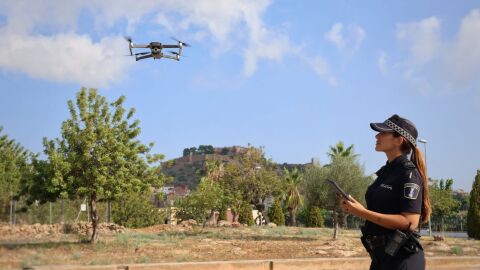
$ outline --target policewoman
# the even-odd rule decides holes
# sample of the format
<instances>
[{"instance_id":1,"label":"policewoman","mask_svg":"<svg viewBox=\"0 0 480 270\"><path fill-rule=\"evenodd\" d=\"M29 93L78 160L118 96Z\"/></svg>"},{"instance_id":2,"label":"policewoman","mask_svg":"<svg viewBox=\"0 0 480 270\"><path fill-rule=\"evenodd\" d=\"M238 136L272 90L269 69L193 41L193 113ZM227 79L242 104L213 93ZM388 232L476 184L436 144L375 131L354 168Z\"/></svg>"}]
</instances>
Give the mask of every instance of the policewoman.
<instances>
[{"instance_id":1,"label":"policewoman","mask_svg":"<svg viewBox=\"0 0 480 270\"><path fill-rule=\"evenodd\" d=\"M414 124L410 120L394 115L382 123L370 123L371 128L377 132L375 150L379 152L384 152L387 158L386 165L376 172L377 178L368 188L365 197L367 206L366 208L353 198L349 200L341 199L341 205L344 212L366 219L365 225L362 229L362 243L372 259L370 270L414 269L418 270L425 269L425 259L422 246L418 240L419 236L415 232L420 222L427 222L431 211L428 193L428 188L425 162L416 142L418 133Z\"/></svg>"}]
</instances>

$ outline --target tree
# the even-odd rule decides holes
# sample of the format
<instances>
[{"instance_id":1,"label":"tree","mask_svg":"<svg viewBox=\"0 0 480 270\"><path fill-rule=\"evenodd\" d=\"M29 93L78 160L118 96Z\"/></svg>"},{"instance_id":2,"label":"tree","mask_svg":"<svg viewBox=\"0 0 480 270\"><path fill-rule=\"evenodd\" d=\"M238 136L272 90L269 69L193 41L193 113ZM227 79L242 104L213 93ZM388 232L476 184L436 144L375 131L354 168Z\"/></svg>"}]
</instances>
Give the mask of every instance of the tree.
<instances>
[{"instance_id":1,"label":"tree","mask_svg":"<svg viewBox=\"0 0 480 270\"><path fill-rule=\"evenodd\" d=\"M356 154L354 154L354 145L350 145L349 147L345 148L343 141L339 141L335 146L330 146L330 151L327 153L330 158L344 157L349 158L355 158L359 156Z\"/></svg>"},{"instance_id":2,"label":"tree","mask_svg":"<svg viewBox=\"0 0 480 270\"><path fill-rule=\"evenodd\" d=\"M284 226L285 224L285 217L281 206L280 201L277 197L274 201L274 203L270 209L269 210L269 220L277 225Z\"/></svg>"},{"instance_id":3,"label":"tree","mask_svg":"<svg viewBox=\"0 0 480 270\"><path fill-rule=\"evenodd\" d=\"M453 198L452 191L453 179L449 179L445 180L441 179L440 181L435 181L429 188L429 192L432 209L432 220L440 221L440 230L444 231L445 227L444 224L444 220L454 212L454 210L458 208L458 202Z\"/></svg>"},{"instance_id":4,"label":"tree","mask_svg":"<svg viewBox=\"0 0 480 270\"><path fill-rule=\"evenodd\" d=\"M14 217L16 202L21 192L21 183L27 181L30 176L31 178L32 169L30 161L33 156L29 151L24 149L21 145L14 140L9 138L7 135L1 135L4 127L0 127L0 208L1 206L0 214L2 214L10 212L10 223L15 224L15 217Z\"/></svg>"},{"instance_id":5,"label":"tree","mask_svg":"<svg viewBox=\"0 0 480 270\"><path fill-rule=\"evenodd\" d=\"M195 191L186 197L175 202L178 209L176 217L182 220L187 219L195 219L196 221L205 225L206 221L214 215L215 211L221 211L226 206L225 190L221 181L224 171L223 163L215 160L213 161L206 161L205 166L204 175L201 180Z\"/></svg>"},{"instance_id":6,"label":"tree","mask_svg":"<svg viewBox=\"0 0 480 270\"><path fill-rule=\"evenodd\" d=\"M314 207L309 208L306 222L306 226L309 227L323 227L324 220L320 208L316 206L312 206Z\"/></svg>"},{"instance_id":7,"label":"tree","mask_svg":"<svg viewBox=\"0 0 480 270\"><path fill-rule=\"evenodd\" d=\"M263 210L265 199L270 196L279 196L282 190L282 183L278 174L275 166L272 161L265 158L263 149L249 147L239 156L238 161L230 163L227 166L224 178L228 194L235 208L239 206L241 201L250 203L256 206L256 210Z\"/></svg>"},{"instance_id":8,"label":"tree","mask_svg":"<svg viewBox=\"0 0 480 270\"><path fill-rule=\"evenodd\" d=\"M76 98L76 107L72 100L67 101L71 117L62 123L61 137L54 140L44 139L44 147L49 162L53 168L53 176L50 180L51 189L59 191L60 196L72 199L88 197L93 231L91 238L91 244L98 241L98 232L97 228L98 220L96 204L102 200L108 201L117 199L127 192L144 192L151 187L160 187L165 179L164 175L160 171L159 161L164 157L158 154L150 154L153 143L145 145L136 139L140 133L139 120L132 120L135 111L132 107L125 116L126 110L122 107L126 97L122 96L112 103L108 103L105 97L98 95L96 90L82 88Z\"/></svg>"},{"instance_id":9,"label":"tree","mask_svg":"<svg viewBox=\"0 0 480 270\"><path fill-rule=\"evenodd\" d=\"M364 175L364 168L358 164L357 157L352 150L349 155L330 155L331 160L330 164L324 166L318 165L308 167L303 176L302 188L305 192L306 200L309 208L316 206L333 211L334 237L335 240L337 236L338 226L340 218L343 217L343 223L346 227L347 216L341 210L335 193L329 184L324 180L329 179L335 180L346 192L354 197L360 202L364 203L364 195L367 188L372 179Z\"/></svg>"},{"instance_id":10,"label":"tree","mask_svg":"<svg viewBox=\"0 0 480 270\"><path fill-rule=\"evenodd\" d=\"M468 236L476 239L480 239L480 170L477 170L477 172L474 183L473 183L471 192L470 193L470 203L467 216L467 228Z\"/></svg>"},{"instance_id":11,"label":"tree","mask_svg":"<svg viewBox=\"0 0 480 270\"><path fill-rule=\"evenodd\" d=\"M285 174L285 184L286 202L288 210L290 214L290 222L291 226L296 226L296 214L299 207L303 205L303 198L299 190L299 186L302 179L302 175L296 167L292 172L285 168L284 170Z\"/></svg>"}]
</instances>

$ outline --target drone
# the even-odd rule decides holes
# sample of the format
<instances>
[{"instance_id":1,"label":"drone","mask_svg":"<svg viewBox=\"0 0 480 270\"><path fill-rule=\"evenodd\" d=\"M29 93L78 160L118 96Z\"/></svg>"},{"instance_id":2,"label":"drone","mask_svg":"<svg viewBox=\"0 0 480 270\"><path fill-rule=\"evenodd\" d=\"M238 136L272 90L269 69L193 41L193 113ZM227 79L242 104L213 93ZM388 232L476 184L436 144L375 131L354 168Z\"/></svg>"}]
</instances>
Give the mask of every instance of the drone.
<instances>
[{"instance_id":1,"label":"drone","mask_svg":"<svg viewBox=\"0 0 480 270\"><path fill-rule=\"evenodd\" d=\"M190 47L190 45L174 38L171 38L178 43L173 45L167 44L163 44L160 42L151 42L148 44L137 44L133 43L132 37L125 37L125 38L129 44L130 56L135 55L136 61L137 61L149 58L157 59L166 58L179 61L182 55L182 51L184 47ZM141 52L133 54L132 49L136 49L134 48L139 48L150 49L150 52ZM168 51L166 54L161 51L165 48L172 49L179 49L176 51Z\"/></svg>"}]
</instances>

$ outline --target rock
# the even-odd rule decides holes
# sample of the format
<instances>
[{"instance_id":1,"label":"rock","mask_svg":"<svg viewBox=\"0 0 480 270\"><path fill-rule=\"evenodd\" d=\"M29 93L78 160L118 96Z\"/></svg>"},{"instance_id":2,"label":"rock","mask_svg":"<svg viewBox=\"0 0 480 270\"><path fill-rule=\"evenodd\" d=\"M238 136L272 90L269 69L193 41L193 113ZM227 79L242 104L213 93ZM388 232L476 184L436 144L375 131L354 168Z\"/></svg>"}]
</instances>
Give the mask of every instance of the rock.
<instances>
[{"instance_id":1,"label":"rock","mask_svg":"<svg viewBox=\"0 0 480 270\"><path fill-rule=\"evenodd\" d=\"M242 250L240 247L236 247L234 248L233 248L232 252L234 253L232 254L239 255L244 255L248 252Z\"/></svg>"},{"instance_id":2,"label":"rock","mask_svg":"<svg viewBox=\"0 0 480 270\"><path fill-rule=\"evenodd\" d=\"M195 220L191 219L187 220L185 220L180 223L180 225L182 225L184 227L197 225L197 222Z\"/></svg>"},{"instance_id":3,"label":"rock","mask_svg":"<svg viewBox=\"0 0 480 270\"><path fill-rule=\"evenodd\" d=\"M222 220L218 222L218 226L221 227L232 227L232 223L228 221L227 221Z\"/></svg>"},{"instance_id":4,"label":"rock","mask_svg":"<svg viewBox=\"0 0 480 270\"><path fill-rule=\"evenodd\" d=\"M435 235L433 237L435 242L436 241L444 241L445 240L443 236L439 235Z\"/></svg>"},{"instance_id":5,"label":"rock","mask_svg":"<svg viewBox=\"0 0 480 270\"><path fill-rule=\"evenodd\" d=\"M274 222L270 222L266 225L269 227L277 227L277 224L273 223Z\"/></svg>"},{"instance_id":6,"label":"rock","mask_svg":"<svg viewBox=\"0 0 480 270\"><path fill-rule=\"evenodd\" d=\"M231 223L232 227L239 227L242 225L238 222L233 222Z\"/></svg>"}]
</instances>

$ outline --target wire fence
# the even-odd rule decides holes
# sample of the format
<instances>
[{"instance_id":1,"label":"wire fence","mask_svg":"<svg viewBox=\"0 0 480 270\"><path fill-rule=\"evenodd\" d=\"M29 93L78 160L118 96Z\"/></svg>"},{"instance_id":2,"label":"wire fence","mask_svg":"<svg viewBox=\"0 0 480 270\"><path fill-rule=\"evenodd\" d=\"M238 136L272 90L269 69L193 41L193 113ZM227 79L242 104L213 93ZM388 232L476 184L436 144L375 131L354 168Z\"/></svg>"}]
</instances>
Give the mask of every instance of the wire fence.
<instances>
[{"instance_id":1,"label":"wire fence","mask_svg":"<svg viewBox=\"0 0 480 270\"><path fill-rule=\"evenodd\" d=\"M58 200L55 202L48 202L43 204L35 203L29 205L24 201L1 201L0 222L14 225L19 224L47 224L70 223L74 223L83 221L90 222L90 215L89 217L90 208L86 200ZM107 202L97 202L96 206L99 222L111 222L111 204Z\"/></svg>"}]
</instances>

